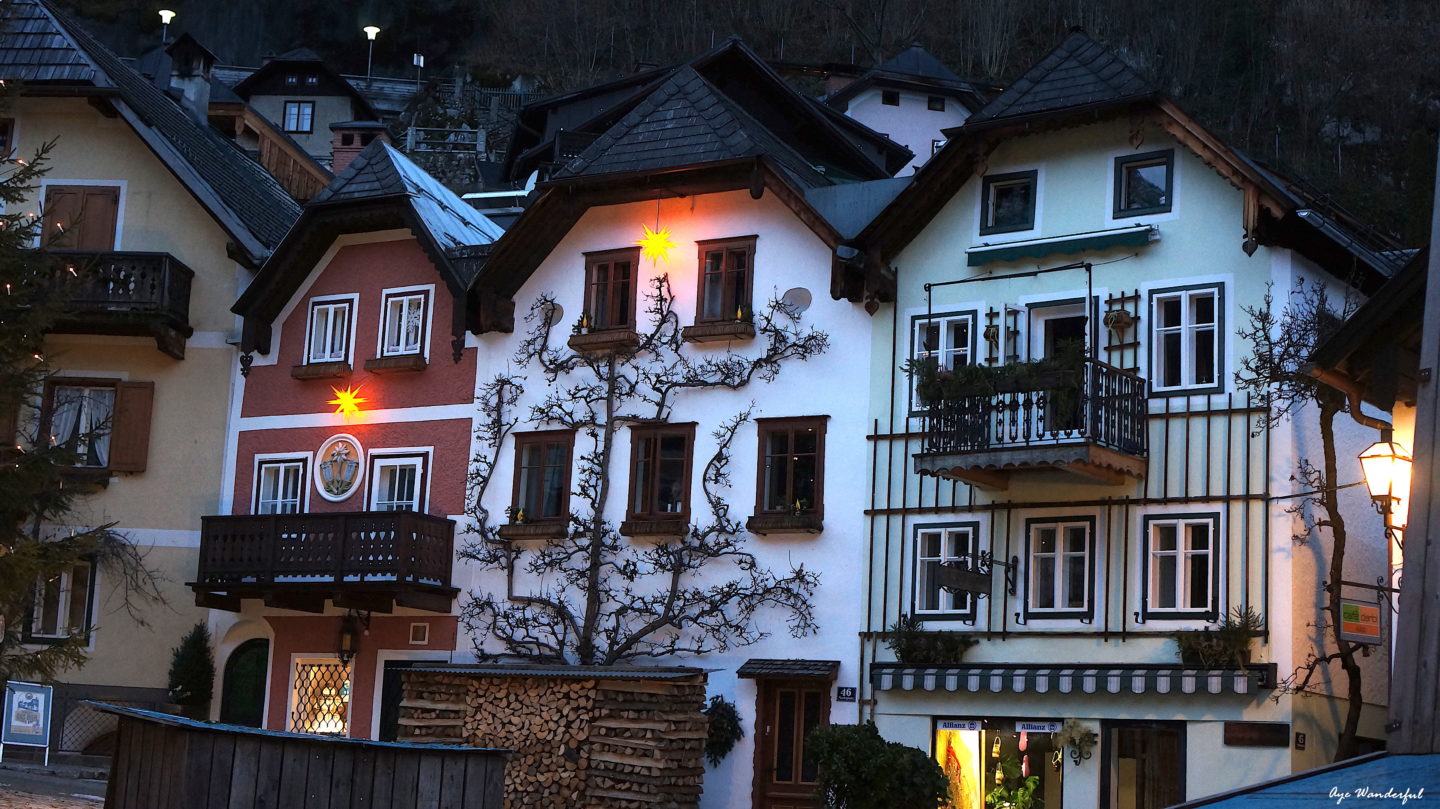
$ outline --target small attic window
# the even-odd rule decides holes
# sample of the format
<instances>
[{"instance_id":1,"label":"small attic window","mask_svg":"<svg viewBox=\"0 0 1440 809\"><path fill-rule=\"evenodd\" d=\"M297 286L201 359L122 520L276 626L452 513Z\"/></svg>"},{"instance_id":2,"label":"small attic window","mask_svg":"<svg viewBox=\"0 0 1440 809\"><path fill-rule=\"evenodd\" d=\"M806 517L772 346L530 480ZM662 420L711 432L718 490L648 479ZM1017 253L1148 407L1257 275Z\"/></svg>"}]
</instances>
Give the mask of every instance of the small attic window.
<instances>
[{"instance_id":1,"label":"small attic window","mask_svg":"<svg viewBox=\"0 0 1440 809\"><path fill-rule=\"evenodd\" d=\"M882 90L881 97L881 104L889 106L899 106L899 92L895 90Z\"/></svg>"},{"instance_id":2,"label":"small attic window","mask_svg":"<svg viewBox=\"0 0 1440 809\"><path fill-rule=\"evenodd\" d=\"M313 86L318 84L318 75L313 74L305 76L305 84L308 85Z\"/></svg>"},{"instance_id":3,"label":"small attic window","mask_svg":"<svg viewBox=\"0 0 1440 809\"><path fill-rule=\"evenodd\" d=\"M368 146L375 138L375 134L361 134L361 146Z\"/></svg>"},{"instance_id":4,"label":"small attic window","mask_svg":"<svg viewBox=\"0 0 1440 809\"><path fill-rule=\"evenodd\" d=\"M287 74L284 80L286 85L297 85L299 82L299 78L298 74Z\"/></svg>"},{"instance_id":5,"label":"small attic window","mask_svg":"<svg viewBox=\"0 0 1440 809\"><path fill-rule=\"evenodd\" d=\"M341 135L341 146L353 146L355 137L353 133L346 133Z\"/></svg>"},{"instance_id":6,"label":"small attic window","mask_svg":"<svg viewBox=\"0 0 1440 809\"><path fill-rule=\"evenodd\" d=\"M945 98L941 96L928 96L927 107L929 111L945 111Z\"/></svg>"}]
</instances>

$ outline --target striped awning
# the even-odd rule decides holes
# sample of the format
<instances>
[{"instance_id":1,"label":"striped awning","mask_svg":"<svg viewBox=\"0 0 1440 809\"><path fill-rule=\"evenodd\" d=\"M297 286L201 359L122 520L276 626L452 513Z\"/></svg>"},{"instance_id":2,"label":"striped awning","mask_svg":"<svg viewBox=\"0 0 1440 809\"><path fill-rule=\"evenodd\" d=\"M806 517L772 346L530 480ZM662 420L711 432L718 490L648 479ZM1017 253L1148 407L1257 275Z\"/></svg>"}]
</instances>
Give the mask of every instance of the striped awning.
<instances>
[{"instance_id":1,"label":"striped awning","mask_svg":"<svg viewBox=\"0 0 1440 809\"><path fill-rule=\"evenodd\" d=\"M871 667L871 683L877 691L937 691L990 693L1175 694L1253 694L1261 687L1271 687L1274 681L1272 667L1263 665L1240 668L1194 668L1175 666L1075 666L1071 667L996 665L921 667L880 663Z\"/></svg>"}]
</instances>

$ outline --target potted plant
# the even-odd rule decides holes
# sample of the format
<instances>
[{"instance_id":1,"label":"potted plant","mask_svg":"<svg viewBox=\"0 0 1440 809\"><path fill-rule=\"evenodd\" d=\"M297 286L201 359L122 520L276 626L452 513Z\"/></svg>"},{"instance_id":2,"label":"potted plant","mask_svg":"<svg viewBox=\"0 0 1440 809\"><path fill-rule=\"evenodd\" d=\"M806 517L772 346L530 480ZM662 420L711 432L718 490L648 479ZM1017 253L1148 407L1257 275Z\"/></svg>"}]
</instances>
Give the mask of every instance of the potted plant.
<instances>
[{"instance_id":1,"label":"potted plant","mask_svg":"<svg viewBox=\"0 0 1440 809\"><path fill-rule=\"evenodd\" d=\"M1035 802L1035 794L1039 786L1039 777L1034 775L1024 777L1021 762L1014 755L1006 755L999 760L1000 781L985 797L986 806L992 809L1032 809Z\"/></svg>"},{"instance_id":2,"label":"potted plant","mask_svg":"<svg viewBox=\"0 0 1440 809\"><path fill-rule=\"evenodd\" d=\"M946 631L924 631L921 620L912 616L902 615L890 626L885 643L895 655L897 662L909 665L956 665L961 663L967 650L980 642L968 634Z\"/></svg>"},{"instance_id":3,"label":"potted plant","mask_svg":"<svg viewBox=\"0 0 1440 809\"><path fill-rule=\"evenodd\" d=\"M1180 660L1185 665L1208 668L1226 666L1242 666L1248 664L1251 658L1251 640L1261 630L1263 623L1259 614L1251 607L1237 608L1227 614L1218 627L1195 630L1183 630L1172 634Z\"/></svg>"}]
</instances>

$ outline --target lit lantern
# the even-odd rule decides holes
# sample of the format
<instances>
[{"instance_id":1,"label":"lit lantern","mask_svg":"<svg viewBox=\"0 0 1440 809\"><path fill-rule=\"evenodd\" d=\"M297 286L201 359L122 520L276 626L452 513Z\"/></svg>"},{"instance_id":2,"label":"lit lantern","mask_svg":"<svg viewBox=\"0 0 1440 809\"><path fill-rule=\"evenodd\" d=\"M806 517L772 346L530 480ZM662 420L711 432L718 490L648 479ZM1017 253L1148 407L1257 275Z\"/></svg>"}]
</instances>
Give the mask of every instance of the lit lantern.
<instances>
[{"instance_id":1,"label":"lit lantern","mask_svg":"<svg viewBox=\"0 0 1440 809\"><path fill-rule=\"evenodd\" d=\"M360 397L358 388L347 387L343 390L333 387L331 388L336 397L326 403L336 406L335 414L340 415L347 420L352 416L358 414L361 410L360 405L368 401L366 397Z\"/></svg>"},{"instance_id":2,"label":"lit lantern","mask_svg":"<svg viewBox=\"0 0 1440 809\"><path fill-rule=\"evenodd\" d=\"M341 618L337 654L342 664L348 666L357 654L360 630L358 621L353 613L348 613Z\"/></svg>"},{"instance_id":3,"label":"lit lantern","mask_svg":"<svg viewBox=\"0 0 1440 809\"><path fill-rule=\"evenodd\" d=\"M633 244L641 247L642 258L649 258L656 262L664 261L668 262L668 252L677 246L672 240L669 228L661 228L653 231L648 225L642 225L644 235Z\"/></svg>"},{"instance_id":4,"label":"lit lantern","mask_svg":"<svg viewBox=\"0 0 1440 809\"><path fill-rule=\"evenodd\" d=\"M1373 444L1360 453L1359 458L1367 488L1378 512L1386 517L1387 527L1402 528L1408 523L1408 501L1410 489L1412 458L1409 450L1392 440L1387 430L1381 441Z\"/></svg>"}]
</instances>

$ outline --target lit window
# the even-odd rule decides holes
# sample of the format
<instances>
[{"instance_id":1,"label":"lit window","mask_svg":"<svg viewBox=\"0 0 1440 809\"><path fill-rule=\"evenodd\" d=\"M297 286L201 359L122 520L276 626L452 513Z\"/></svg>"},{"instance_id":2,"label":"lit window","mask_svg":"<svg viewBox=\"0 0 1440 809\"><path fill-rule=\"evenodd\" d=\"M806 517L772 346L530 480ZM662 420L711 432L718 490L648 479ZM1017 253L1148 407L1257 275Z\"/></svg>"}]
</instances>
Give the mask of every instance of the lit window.
<instances>
[{"instance_id":1,"label":"lit window","mask_svg":"<svg viewBox=\"0 0 1440 809\"><path fill-rule=\"evenodd\" d=\"M297 661L295 665L293 703L290 730L307 733L344 735L348 729L349 703L351 692L350 667L334 659L323 661Z\"/></svg>"},{"instance_id":2,"label":"lit window","mask_svg":"<svg viewBox=\"0 0 1440 809\"><path fill-rule=\"evenodd\" d=\"M107 469L111 465L110 453L112 420L114 416L116 390L114 386L72 385L55 384L51 389L51 408L48 415L48 428L52 444L74 454L74 464L80 467Z\"/></svg>"},{"instance_id":3,"label":"lit window","mask_svg":"<svg viewBox=\"0 0 1440 809\"><path fill-rule=\"evenodd\" d=\"M991 176L987 176L982 183L982 205L980 234L984 235L1029 230L1035 227L1036 186L1038 173L1034 171L1025 171Z\"/></svg>"},{"instance_id":4,"label":"lit window","mask_svg":"<svg viewBox=\"0 0 1440 809\"><path fill-rule=\"evenodd\" d=\"M938 369L952 370L972 364L972 315L939 315L928 318L915 318L913 330L912 358L918 362L933 360ZM922 406L914 390L914 383L912 379L912 410Z\"/></svg>"},{"instance_id":5,"label":"lit window","mask_svg":"<svg viewBox=\"0 0 1440 809\"><path fill-rule=\"evenodd\" d=\"M299 80L298 74L287 74L284 78L285 84L290 85L294 85L298 84Z\"/></svg>"},{"instance_id":6,"label":"lit window","mask_svg":"<svg viewBox=\"0 0 1440 809\"><path fill-rule=\"evenodd\" d=\"M424 458L416 456L404 456L372 457L371 484L371 511L424 511L424 485L423 476L425 467Z\"/></svg>"},{"instance_id":7,"label":"lit window","mask_svg":"<svg viewBox=\"0 0 1440 809\"><path fill-rule=\"evenodd\" d=\"M513 504L517 513L511 517L517 519L522 511L525 523L565 519L568 508L568 484L574 438L573 430L516 434L516 462Z\"/></svg>"},{"instance_id":8,"label":"lit window","mask_svg":"<svg viewBox=\"0 0 1440 809\"><path fill-rule=\"evenodd\" d=\"M63 572L37 582L28 634L33 639L61 639L77 634L87 633L90 625L90 612L94 582L94 565L82 560Z\"/></svg>"},{"instance_id":9,"label":"lit window","mask_svg":"<svg viewBox=\"0 0 1440 809\"><path fill-rule=\"evenodd\" d=\"M305 84L309 86L314 86L318 84L318 76L313 74L305 76Z\"/></svg>"},{"instance_id":10,"label":"lit window","mask_svg":"<svg viewBox=\"0 0 1440 809\"><path fill-rule=\"evenodd\" d=\"M1199 518L1158 519L1149 522L1147 557L1146 612L1208 614L1214 613L1215 536L1216 516L1206 516Z\"/></svg>"},{"instance_id":11,"label":"lit window","mask_svg":"<svg viewBox=\"0 0 1440 809\"><path fill-rule=\"evenodd\" d=\"M1090 594L1092 554L1091 523L1075 521L1035 522L1029 525L1029 570L1027 604L1027 614L1033 617L1087 617L1090 612Z\"/></svg>"},{"instance_id":12,"label":"lit window","mask_svg":"<svg viewBox=\"0 0 1440 809\"><path fill-rule=\"evenodd\" d=\"M1139 155L1117 158L1115 173L1115 218L1169 212L1172 206L1173 170L1173 149Z\"/></svg>"},{"instance_id":13,"label":"lit window","mask_svg":"<svg viewBox=\"0 0 1440 809\"><path fill-rule=\"evenodd\" d=\"M313 302L310 309L309 332L306 363L348 362L351 306L350 300Z\"/></svg>"},{"instance_id":14,"label":"lit window","mask_svg":"<svg viewBox=\"0 0 1440 809\"><path fill-rule=\"evenodd\" d=\"M823 474L825 418L757 419L761 457L761 484L756 511L763 513L818 514L823 513Z\"/></svg>"},{"instance_id":15,"label":"lit window","mask_svg":"<svg viewBox=\"0 0 1440 809\"><path fill-rule=\"evenodd\" d=\"M391 356L423 353L428 295L422 292L387 295L384 299L382 356Z\"/></svg>"},{"instance_id":16,"label":"lit window","mask_svg":"<svg viewBox=\"0 0 1440 809\"><path fill-rule=\"evenodd\" d=\"M754 238L730 242L707 242L701 244L701 280L697 322L744 320L752 314L751 289L753 272Z\"/></svg>"},{"instance_id":17,"label":"lit window","mask_svg":"<svg viewBox=\"0 0 1440 809\"><path fill-rule=\"evenodd\" d=\"M1153 386L1158 390L1201 388L1216 386L1219 380L1220 334L1217 320L1220 296L1219 288L1157 293L1153 299Z\"/></svg>"},{"instance_id":18,"label":"lit window","mask_svg":"<svg viewBox=\"0 0 1440 809\"><path fill-rule=\"evenodd\" d=\"M305 489L305 476L307 462L303 460L286 460L282 461L264 461L259 464L256 486L255 514L296 514L302 510L302 496Z\"/></svg>"},{"instance_id":19,"label":"lit window","mask_svg":"<svg viewBox=\"0 0 1440 809\"><path fill-rule=\"evenodd\" d=\"M633 328L635 299L634 284L634 271L638 264L639 253L637 249L587 255L586 272L587 289L584 314L589 330Z\"/></svg>"},{"instance_id":20,"label":"lit window","mask_svg":"<svg viewBox=\"0 0 1440 809\"><path fill-rule=\"evenodd\" d=\"M694 425L668 426L660 427L637 427L632 429L631 497L628 518L634 520L648 520L687 519L689 512L691 455L694 436Z\"/></svg>"},{"instance_id":21,"label":"lit window","mask_svg":"<svg viewBox=\"0 0 1440 809\"><path fill-rule=\"evenodd\" d=\"M292 133L309 133L313 131L314 101L286 101L284 107L284 131Z\"/></svg>"},{"instance_id":22,"label":"lit window","mask_svg":"<svg viewBox=\"0 0 1440 809\"><path fill-rule=\"evenodd\" d=\"M972 567L977 548L975 525L937 528L922 527L917 532L914 614L942 615L947 614L967 614L973 611L973 597L967 593L953 593L943 589L937 583L936 577L942 564L954 564L967 569Z\"/></svg>"},{"instance_id":23,"label":"lit window","mask_svg":"<svg viewBox=\"0 0 1440 809\"><path fill-rule=\"evenodd\" d=\"M1068 751L1058 735L1060 721L1033 718L1035 714L1027 711L1027 718L935 718L934 723L933 756L946 781L946 807L984 809L1025 805L1047 809L1065 809L1063 783L1067 771L1074 772L1074 767L1062 765ZM1109 804L1134 809L1149 809L1170 804L1147 802L1145 787L1131 786L1120 803ZM1174 782L1178 768L1167 775L1154 775L1156 779L1168 778ZM1027 709L1040 709L1032 704Z\"/></svg>"}]
</instances>

